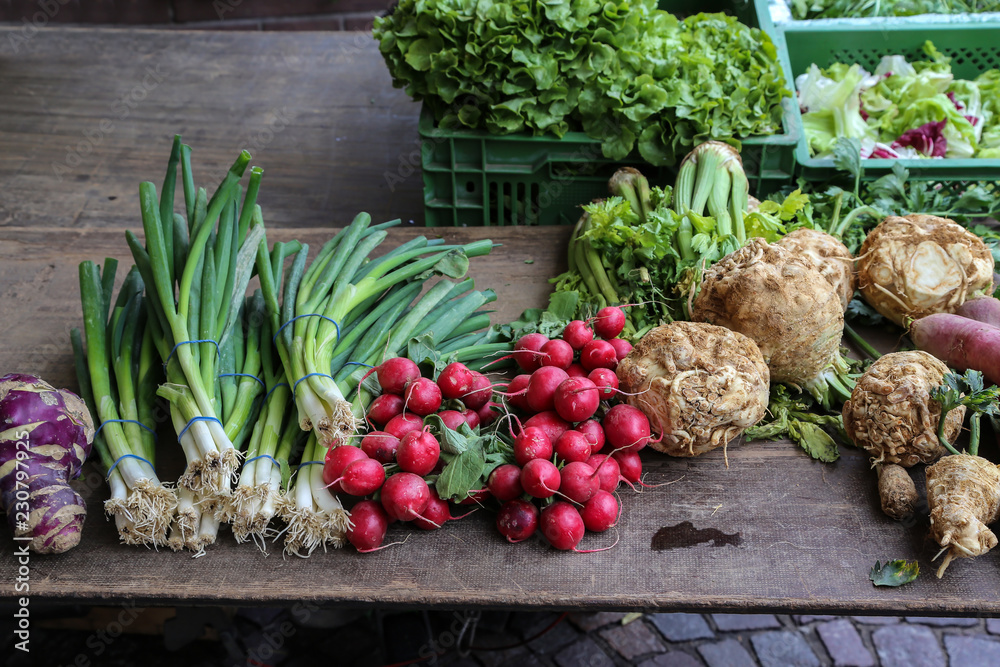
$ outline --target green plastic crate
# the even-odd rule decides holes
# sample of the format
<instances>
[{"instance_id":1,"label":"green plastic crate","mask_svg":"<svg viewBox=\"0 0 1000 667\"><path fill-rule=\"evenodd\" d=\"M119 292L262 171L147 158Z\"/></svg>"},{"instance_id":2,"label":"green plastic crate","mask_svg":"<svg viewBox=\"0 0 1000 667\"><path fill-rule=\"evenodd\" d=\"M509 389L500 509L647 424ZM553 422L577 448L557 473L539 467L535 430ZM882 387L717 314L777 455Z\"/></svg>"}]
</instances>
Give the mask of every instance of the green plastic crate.
<instances>
[{"instance_id":1,"label":"green plastic crate","mask_svg":"<svg viewBox=\"0 0 1000 667\"><path fill-rule=\"evenodd\" d=\"M864 24L856 20L802 21L784 24L778 30L786 46L792 70L796 76L802 74L814 63L824 68L837 62L857 63L871 72L884 55L902 55L910 61L925 58L921 47L929 39L939 51L952 58L951 65L956 78L972 79L987 70L1000 67L1000 20L963 21L960 17L937 16L933 21L926 16L920 21L884 19ZM1000 159L964 159L868 159L863 162L866 180L873 180L890 172L898 161L909 170L912 178L920 180L961 181L1000 181ZM796 107L794 114L799 140L795 153L799 176L810 181L822 181L838 175L831 159L818 159L810 156L800 114Z\"/></svg>"},{"instance_id":2,"label":"green plastic crate","mask_svg":"<svg viewBox=\"0 0 1000 667\"><path fill-rule=\"evenodd\" d=\"M443 130L435 127L433 116L424 106L419 121L424 187L425 223L429 226L476 226L576 224L582 204L607 195L607 180L620 165L638 167L654 185L673 184L676 171L665 167L653 167L635 154L620 162L603 157L600 142L581 132L569 132L560 139L552 136L536 137L524 134L494 135L479 130ZM792 182L795 165L793 152L798 140L795 125L795 105L785 99L782 134L742 139L742 155L752 194L767 195ZM676 1L660 1L660 7L681 16L699 12L726 11L752 26L761 27L752 0ZM774 39L781 64L791 89L789 61L780 40Z\"/></svg>"}]
</instances>

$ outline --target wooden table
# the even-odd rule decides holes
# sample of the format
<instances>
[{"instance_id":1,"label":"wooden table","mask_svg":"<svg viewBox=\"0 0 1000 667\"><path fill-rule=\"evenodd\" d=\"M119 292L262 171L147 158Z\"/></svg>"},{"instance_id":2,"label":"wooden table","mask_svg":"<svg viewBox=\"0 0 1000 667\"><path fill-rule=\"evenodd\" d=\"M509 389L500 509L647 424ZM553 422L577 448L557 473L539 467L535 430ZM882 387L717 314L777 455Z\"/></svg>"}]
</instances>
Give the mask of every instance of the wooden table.
<instances>
[{"instance_id":1,"label":"wooden table","mask_svg":"<svg viewBox=\"0 0 1000 667\"><path fill-rule=\"evenodd\" d=\"M490 257L474 260L472 272L480 287L491 286L500 294L496 319L510 321L525 307L545 305L549 278L560 272L567 230L558 228L423 229L420 170L414 167L418 106L393 87L373 42L364 34L159 32L47 29L13 47L12 29L0 29L0 372L36 372L58 385L75 387L67 331L80 323L76 265L83 259L128 258L123 231L141 228L136 197L140 180L161 181L173 133L193 145L198 181L221 176L240 148L247 147L266 172L260 198L271 239L298 238L317 245L362 209L379 221L400 217L407 223L391 237L397 242L422 232L460 240L489 237L503 244ZM904 526L882 516L866 456L847 448L832 466L814 462L787 441L730 446L728 470L720 450L693 460L647 455L648 482L675 484L624 495L618 545L611 550L587 555L558 552L537 541L513 546L500 539L486 511L436 532L411 534L406 544L366 556L347 550L286 559L275 544L266 556L249 544L237 546L228 531L204 557L121 546L100 508L108 491L95 471L80 487L89 497L90 513L81 545L62 556L30 558L30 594L37 599L107 603L129 599L158 603L283 604L298 600L390 606L700 610L1000 615L999 553L954 563L941 581L933 577L935 546L926 540L926 518ZM922 574L915 583L896 589L874 589L867 576L876 559L919 558ZM9 530L0 529L0 597L14 597L15 563ZM614 540L610 535L586 537L585 547L603 547ZM403 176L390 189L387 174ZM409 531L394 527L392 539Z\"/></svg>"}]
</instances>

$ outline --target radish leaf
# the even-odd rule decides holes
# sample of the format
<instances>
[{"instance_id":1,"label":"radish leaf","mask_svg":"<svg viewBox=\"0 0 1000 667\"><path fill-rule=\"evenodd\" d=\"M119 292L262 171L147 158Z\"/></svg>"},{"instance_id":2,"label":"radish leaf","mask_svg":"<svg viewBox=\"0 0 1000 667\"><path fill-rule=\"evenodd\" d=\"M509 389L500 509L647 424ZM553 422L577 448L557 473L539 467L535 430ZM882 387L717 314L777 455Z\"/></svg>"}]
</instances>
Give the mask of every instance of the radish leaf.
<instances>
[{"instance_id":1,"label":"radish leaf","mask_svg":"<svg viewBox=\"0 0 1000 667\"><path fill-rule=\"evenodd\" d=\"M915 580L919 573L919 565L917 561L909 561L901 559L887 561L884 566L878 560L871 570L869 577L875 586L882 586L897 587Z\"/></svg>"}]
</instances>

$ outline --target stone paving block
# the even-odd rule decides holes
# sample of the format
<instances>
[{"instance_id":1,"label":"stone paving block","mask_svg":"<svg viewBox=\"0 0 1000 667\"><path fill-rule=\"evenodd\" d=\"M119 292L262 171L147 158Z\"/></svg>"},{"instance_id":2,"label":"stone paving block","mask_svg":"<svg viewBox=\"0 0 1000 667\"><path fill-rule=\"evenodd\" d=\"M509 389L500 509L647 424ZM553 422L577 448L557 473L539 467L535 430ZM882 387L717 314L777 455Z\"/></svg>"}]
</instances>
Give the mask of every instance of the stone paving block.
<instances>
[{"instance_id":1,"label":"stone paving block","mask_svg":"<svg viewBox=\"0 0 1000 667\"><path fill-rule=\"evenodd\" d=\"M616 667L614 662L590 637L585 637L565 648L555 655L555 663L561 667Z\"/></svg>"},{"instance_id":2,"label":"stone paving block","mask_svg":"<svg viewBox=\"0 0 1000 667\"><path fill-rule=\"evenodd\" d=\"M905 617L907 622L940 627L945 627L949 626L958 627L971 627L979 624L979 620L975 618L961 617Z\"/></svg>"},{"instance_id":3,"label":"stone paving block","mask_svg":"<svg viewBox=\"0 0 1000 667\"><path fill-rule=\"evenodd\" d=\"M800 633L790 631L758 633L751 636L751 641L760 662L764 667L820 667L820 661Z\"/></svg>"},{"instance_id":4,"label":"stone paving block","mask_svg":"<svg viewBox=\"0 0 1000 667\"><path fill-rule=\"evenodd\" d=\"M474 654L479 661L486 667L498 667L510 663L516 663L517 661L526 659L530 654L529 650L524 646L517 646L517 647L501 651L478 651Z\"/></svg>"},{"instance_id":5,"label":"stone paving block","mask_svg":"<svg viewBox=\"0 0 1000 667\"><path fill-rule=\"evenodd\" d=\"M529 638L534 636L543 631L555 622L559 618L559 614L554 612L523 612L512 614L509 621L509 629L523 638Z\"/></svg>"},{"instance_id":6,"label":"stone paving block","mask_svg":"<svg viewBox=\"0 0 1000 667\"><path fill-rule=\"evenodd\" d=\"M986 619L986 628L989 633L994 634L1000 635L1000 618L994 618L992 619Z\"/></svg>"},{"instance_id":7,"label":"stone paving block","mask_svg":"<svg viewBox=\"0 0 1000 667\"><path fill-rule=\"evenodd\" d=\"M614 612L599 612L597 613L574 613L569 615L569 620L581 630L585 632L589 632L614 622L620 621L627 614Z\"/></svg>"},{"instance_id":8,"label":"stone paving block","mask_svg":"<svg viewBox=\"0 0 1000 667\"><path fill-rule=\"evenodd\" d=\"M927 626L913 625L901 625L880 628L871 635L883 667L945 667L946 659L935 634Z\"/></svg>"},{"instance_id":9,"label":"stone paving block","mask_svg":"<svg viewBox=\"0 0 1000 667\"><path fill-rule=\"evenodd\" d=\"M631 661L638 656L651 653L658 653L666 650L665 646L650 627L639 618L625 625L617 624L608 627L600 631L599 635L606 641L625 659Z\"/></svg>"},{"instance_id":10,"label":"stone paving block","mask_svg":"<svg viewBox=\"0 0 1000 667\"><path fill-rule=\"evenodd\" d=\"M719 631L737 631L767 629L780 628L781 624L775 615L767 614L733 614L722 613L711 615Z\"/></svg>"},{"instance_id":11,"label":"stone paving block","mask_svg":"<svg viewBox=\"0 0 1000 667\"><path fill-rule=\"evenodd\" d=\"M797 624L803 625L818 621L827 621L836 619L838 616L828 615L795 615L793 618Z\"/></svg>"},{"instance_id":12,"label":"stone paving block","mask_svg":"<svg viewBox=\"0 0 1000 667\"><path fill-rule=\"evenodd\" d=\"M886 625L899 623L901 619L899 617L887 616L852 616L851 618L859 623L869 625Z\"/></svg>"},{"instance_id":13,"label":"stone paving block","mask_svg":"<svg viewBox=\"0 0 1000 667\"><path fill-rule=\"evenodd\" d=\"M822 623L817 626L817 631L826 648L834 662L835 667L874 667L875 663L874 657L865 645L858 631L848 619L839 619L834 621Z\"/></svg>"},{"instance_id":14,"label":"stone paving block","mask_svg":"<svg viewBox=\"0 0 1000 667\"><path fill-rule=\"evenodd\" d=\"M715 636L707 622L701 614L687 613L659 613L646 616L667 640L674 642L680 642L711 638Z\"/></svg>"},{"instance_id":15,"label":"stone paving block","mask_svg":"<svg viewBox=\"0 0 1000 667\"><path fill-rule=\"evenodd\" d=\"M670 652L659 655L639 663L637 667L703 667L702 661L695 657L682 651L670 651Z\"/></svg>"},{"instance_id":16,"label":"stone paving block","mask_svg":"<svg viewBox=\"0 0 1000 667\"><path fill-rule=\"evenodd\" d=\"M977 665L992 666L1000 665L1000 642L980 636L945 635L944 640L945 647L951 664L956 667Z\"/></svg>"},{"instance_id":17,"label":"stone paving block","mask_svg":"<svg viewBox=\"0 0 1000 667\"><path fill-rule=\"evenodd\" d=\"M528 655L512 659L506 662L502 663L501 667L548 667L552 664L544 658L531 654Z\"/></svg>"},{"instance_id":18,"label":"stone paving block","mask_svg":"<svg viewBox=\"0 0 1000 667\"><path fill-rule=\"evenodd\" d=\"M536 639L528 643L528 647L536 653L547 655L551 655L579 639L580 633L569 623L564 620L556 625L550 630Z\"/></svg>"},{"instance_id":19,"label":"stone paving block","mask_svg":"<svg viewBox=\"0 0 1000 667\"><path fill-rule=\"evenodd\" d=\"M707 643L698 646L698 650L709 667L757 667L757 663L743 645L735 639L728 639L717 643Z\"/></svg>"}]
</instances>

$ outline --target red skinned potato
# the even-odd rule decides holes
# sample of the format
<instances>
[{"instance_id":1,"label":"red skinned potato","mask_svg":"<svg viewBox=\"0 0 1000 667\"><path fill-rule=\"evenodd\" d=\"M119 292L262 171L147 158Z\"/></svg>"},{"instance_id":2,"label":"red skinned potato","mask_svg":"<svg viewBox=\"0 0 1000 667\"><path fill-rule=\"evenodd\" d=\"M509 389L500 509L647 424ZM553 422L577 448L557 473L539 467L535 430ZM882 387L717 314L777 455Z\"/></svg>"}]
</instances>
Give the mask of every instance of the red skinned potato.
<instances>
[{"instance_id":1,"label":"red skinned potato","mask_svg":"<svg viewBox=\"0 0 1000 667\"><path fill-rule=\"evenodd\" d=\"M90 453L94 434L92 419L82 399L66 389L58 390L33 375L11 374L0 378L0 503L7 513L8 521L16 537L32 537L28 547L36 553L49 554L65 552L79 543L86 514L85 502L68 484L79 476L82 465Z\"/></svg>"}]
</instances>

